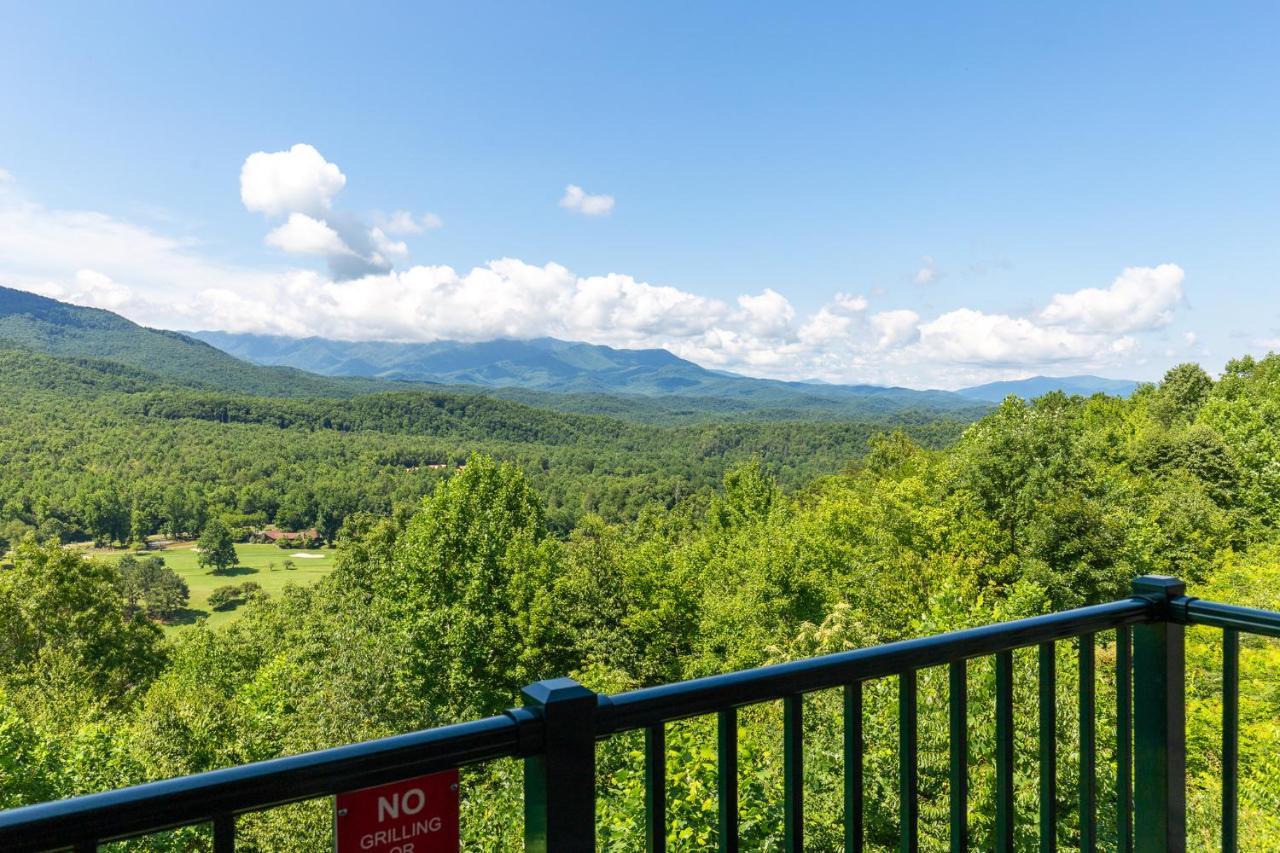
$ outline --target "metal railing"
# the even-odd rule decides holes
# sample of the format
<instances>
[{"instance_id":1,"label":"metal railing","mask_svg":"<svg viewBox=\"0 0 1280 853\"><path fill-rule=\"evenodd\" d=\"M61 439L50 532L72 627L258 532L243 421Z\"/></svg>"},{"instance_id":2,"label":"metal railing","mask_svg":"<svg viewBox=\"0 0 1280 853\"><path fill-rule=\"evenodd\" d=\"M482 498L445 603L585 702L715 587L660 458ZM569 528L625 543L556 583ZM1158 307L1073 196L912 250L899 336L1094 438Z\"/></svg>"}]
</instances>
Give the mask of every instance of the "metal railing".
<instances>
[{"instance_id":1,"label":"metal railing","mask_svg":"<svg viewBox=\"0 0 1280 853\"><path fill-rule=\"evenodd\" d=\"M1095 634L1116 632L1116 850L1143 853L1185 850L1185 625L1223 628L1223 851L1237 850L1239 632L1280 636L1280 614L1188 598L1180 580L1150 575L1135 580L1133 597L1111 603L617 694L596 694L569 678L553 679L524 688L525 706L488 719L0 812L0 851L95 850L100 843L196 824L212 823L215 852L233 851L237 815L507 756L525 759L525 849L532 851L590 851L596 848L596 742L622 732L644 731L646 844L650 852L666 846L666 724L715 713L718 727L718 847L722 852L738 850L737 709L777 699L783 702L784 848L793 852L804 848L804 695L820 690L843 689L844 848L856 852L863 848L863 683L892 676L898 681L900 850L915 851L918 843L917 672L928 667L948 666L950 850L969 850L968 661L993 655L995 664L995 850L1014 850L1014 649L1038 648L1039 800L1040 850L1053 851L1057 843L1056 642L1078 639L1080 753L1079 836L1082 850L1097 847Z\"/></svg>"}]
</instances>

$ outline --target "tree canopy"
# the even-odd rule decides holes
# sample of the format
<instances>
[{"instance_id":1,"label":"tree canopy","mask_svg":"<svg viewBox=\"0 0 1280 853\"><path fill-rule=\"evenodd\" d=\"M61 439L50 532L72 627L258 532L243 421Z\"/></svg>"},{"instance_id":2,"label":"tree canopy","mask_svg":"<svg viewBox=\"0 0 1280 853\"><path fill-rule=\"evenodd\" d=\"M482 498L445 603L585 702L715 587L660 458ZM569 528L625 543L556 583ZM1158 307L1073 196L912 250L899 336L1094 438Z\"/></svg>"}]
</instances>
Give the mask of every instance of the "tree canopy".
<instances>
[{"instance_id":1,"label":"tree canopy","mask_svg":"<svg viewBox=\"0 0 1280 853\"><path fill-rule=\"evenodd\" d=\"M1216 382L1182 367L1128 399L1050 394L1031 402L1010 398L948 444L910 426L824 447L840 461L821 473L793 461L811 447L805 434L731 429L659 433L675 443L669 454L629 430L539 445L560 426L528 425L533 446L484 441L444 471L372 502L341 470L309 479L305 497L280 497L251 475L276 463L233 455L248 473L242 485L193 495L178 481L155 504L218 519L231 504L248 516L273 500L304 517L337 505L337 569L317 585L265 599L239 588L236 622L196 626L166 645L145 618L146 597L125 582L147 558L125 568L22 538L0 586L0 688L0 803L26 802L313 749L501 712L530 680L569 674L596 690L610 692L1026 616L1124 596L1135 574L1180 574L1196 596L1275 608L1280 556L1280 357L1234 360ZM1247 643L1251 671L1242 690L1242 726L1251 743L1240 825L1262 848L1280 842L1273 807L1280 790L1264 759L1280 748L1275 650ZM715 720L700 718L669 726L669 837L683 850L715 846ZM1188 637L1191 833L1207 845L1216 832L1220 649L1193 631ZM780 708L768 703L739 711L743 848L766 849L780 832ZM806 781L814 849L840 849L842 697L826 691L806 699ZM866 824L871 847L892 847L897 829L896 684L876 679L864 685ZM630 850L643 824L644 784L638 741L618 736L599 745L601 848ZM519 835L519 769L501 762L465 771L465 849L509 850ZM931 844L946 836L946 668L919 672L922 831ZM975 849L993 846L992 667L970 663L972 832ZM320 802L245 818L244 843L259 849L318 849L328 844L332 815ZM1065 676L1058 681L1059 787L1071 791L1078 780L1078 687ZM1035 839L1035 748L1017 751L1018 843ZM237 424L195 417L159 420L191 428L327 437L333 428ZM1099 634L1097 707L1114 707L1114 637ZM1035 655L1015 654L1015 705L1036 704ZM584 499L563 515L570 489L599 496L634 474L630 508ZM1060 802L1059 845L1078 845L1076 803ZM693 460L704 450L721 465L713 484L692 487ZM160 849L189 849L206 829L194 828L155 840ZM1112 727L1099 725L1099 768L1116 759ZM325 445L355 469L364 451L336 441ZM724 454L722 442L746 447L767 434L769 452ZM1059 643L1059 668L1071 672L1077 648ZM1114 795L1112 774L1099 773L1099 803ZM576 466L574 478L555 479L561 465ZM4 775L19 760L31 770Z\"/></svg>"}]
</instances>

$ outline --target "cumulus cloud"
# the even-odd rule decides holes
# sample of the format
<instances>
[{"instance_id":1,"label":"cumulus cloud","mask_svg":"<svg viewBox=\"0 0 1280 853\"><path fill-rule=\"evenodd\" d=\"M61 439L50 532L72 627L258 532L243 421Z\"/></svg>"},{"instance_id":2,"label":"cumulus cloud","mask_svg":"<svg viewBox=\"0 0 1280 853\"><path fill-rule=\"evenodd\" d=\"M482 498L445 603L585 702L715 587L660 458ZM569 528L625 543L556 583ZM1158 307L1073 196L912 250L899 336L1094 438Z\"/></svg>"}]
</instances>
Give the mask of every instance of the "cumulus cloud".
<instances>
[{"instance_id":1,"label":"cumulus cloud","mask_svg":"<svg viewBox=\"0 0 1280 853\"><path fill-rule=\"evenodd\" d=\"M318 166L305 151L300 167L287 150L288 180L253 176L245 205L268 215L267 243L291 256L325 258L329 269L263 270L217 262L199 244L97 212L49 209L23 198L17 189L0 192L0 282L75 302L116 310L141 323L168 328L204 328L358 340L435 341L550 336L624 347L663 347L706 366L776 378L955 386L1051 368L1078 371L1138 362L1139 338L1182 305L1182 271L1173 265L1125 270L1110 286L1054 295L1040 308L1020 315L961 308L928 317L900 305L872 311L867 297L842 291L815 308L799 311L778 287L721 299L619 273L585 276L556 263L537 265L507 257L464 270L441 265L391 265L406 260L405 220L425 229L423 215L379 218L373 227L334 204L341 171ZM314 180L308 190L296 176L309 170ZM1117 319L1116 302L1127 306L1127 319Z\"/></svg>"},{"instance_id":2,"label":"cumulus cloud","mask_svg":"<svg viewBox=\"0 0 1280 853\"><path fill-rule=\"evenodd\" d=\"M794 308L786 297L767 287L760 295L742 295L738 297L737 302L741 310L739 320L754 334L767 337L789 337L792 333L792 325L796 313Z\"/></svg>"},{"instance_id":3,"label":"cumulus cloud","mask_svg":"<svg viewBox=\"0 0 1280 853\"><path fill-rule=\"evenodd\" d=\"M268 152L260 151L248 156L242 167L240 180L242 201L247 209L272 215L301 212L319 216L330 208L333 197L345 186L346 178L337 165L328 161L311 145L300 143L291 147L288 151Z\"/></svg>"},{"instance_id":4,"label":"cumulus cloud","mask_svg":"<svg viewBox=\"0 0 1280 853\"><path fill-rule=\"evenodd\" d=\"M54 282L42 282L31 286L33 291L49 297L82 305L116 311L127 308L134 300L134 293L130 288L112 280L109 276L91 269L81 269L76 272L67 286Z\"/></svg>"},{"instance_id":5,"label":"cumulus cloud","mask_svg":"<svg viewBox=\"0 0 1280 853\"><path fill-rule=\"evenodd\" d=\"M10 182L13 180L13 174L4 168L0 168L0 184Z\"/></svg>"},{"instance_id":6,"label":"cumulus cloud","mask_svg":"<svg viewBox=\"0 0 1280 853\"><path fill-rule=\"evenodd\" d=\"M346 245L336 231L324 222L313 218L305 214L296 212L290 214L286 223L269 232L265 239L266 243L289 253L311 255L324 255L351 254L352 250Z\"/></svg>"},{"instance_id":7,"label":"cumulus cloud","mask_svg":"<svg viewBox=\"0 0 1280 853\"><path fill-rule=\"evenodd\" d=\"M880 350L886 350L912 343L919 338L918 322L920 318L915 311L904 309L877 312L870 319L871 326L877 335L876 348Z\"/></svg>"},{"instance_id":8,"label":"cumulus cloud","mask_svg":"<svg viewBox=\"0 0 1280 853\"><path fill-rule=\"evenodd\" d=\"M380 256L387 258L404 258L408 256L409 252L407 244L402 241L392 241L381 228L376 227L370 230L370 237Z\"/></svg>"},{"instance_id":9,"label":"cumulus cloud","mask_svg":"<svg viewBox=\"0 0 1280 853\"><path fill-rule=\"evenodd\" d=\"M1163 264L1156 267L1127 267L1107 289L1087 288L1068 294L1056 294L1038 317L1045 324L1066 326L1085 331L1121 333L1148 330L1165 326L1172 321L1175 309L1184 301L1183 284L1185 272L1176 264Z\"/></svg>"},{"instance_id":10,"label":"cumulus cloud","mask_svg":"<svg viewBox=\"0 0 1280 853\"><path fill-rule=\"evenodd\" d=\"M288 220L267 234L267 244L293 254L312 255L325 259L333 276L341 280L388 272L392 267L392 258L408 256L407 245L388 240L385 231L370 227L352 213L333 210L333 197L345 186L346 178L336 164L329 162L312 146L300 143L286 151L253 153L247 158L241 169L241 198L246 208L272 216L288 215Z\"/></svg>"},{"instance_id":11,"label":"cumulus cloud","mask_svg":"<svg viewBox=\"0 0 1280 853\"><path fill-rule=\"evenodd\" d=\"M864 313L868 305L867 299L860 296L837 293L829 303L823 306L801 326L798 333L799 339L804 343L812 347L821 347L837 341L851 339L857 329L861 328L865 321Z\"/></svg>"},{"instance_id":12,"label":"cumulus cloud","mask_svg":"<svg viewBox=\"0 0 1280 853\"><path fill-rule=\"evenodd\" d=\"M570 184L566 188L564 193L559 202L561 207L590 216L609 215L615 206L615 197L608 195L594 195L588 194L578 185Z\"/></svg>"},{"instance_id":13,"label":"cumulus cloud","mask_svg":"<svg viewBox=\"0 0 1280 853\"><path fill-rule=\"evenodd\" d=\"M1108 353L1122 353L1134 348L1135 340L1127 337L1110 340L1075 333L1062 327L1040 325L1029 319L999 314L989 314L968 308L952 311L921 325L919 346L923 354L940 361L1008 367L1027 364L1041 365L1085 360Z\"/></svg>"}]
</instances>

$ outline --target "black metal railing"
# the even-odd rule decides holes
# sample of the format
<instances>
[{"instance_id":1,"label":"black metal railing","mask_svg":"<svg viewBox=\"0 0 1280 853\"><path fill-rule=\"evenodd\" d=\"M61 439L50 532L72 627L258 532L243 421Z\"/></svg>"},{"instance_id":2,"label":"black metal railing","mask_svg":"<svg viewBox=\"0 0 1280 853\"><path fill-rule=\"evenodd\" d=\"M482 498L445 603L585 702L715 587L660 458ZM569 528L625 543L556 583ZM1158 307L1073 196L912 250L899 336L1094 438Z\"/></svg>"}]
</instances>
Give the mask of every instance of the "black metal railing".
<instances>
[{"instance_id":1,"label":"black metal railing","mask_svg":"<svg viewBox=\"0 0 1280 853\"><path fill-rule=\"evenodd\" d=\"M863 684L874 678L898 679L900 850L915 851L918 843L917 673L927 668L948 666L950 850L969 850L969 661L993 656L995 669L995 850L1013 851L1015 838L1014 650L1035 647L1038 653L1039 848L1053 852L1057 842L1056 642L1077 639L1079 687L1079 834L1081 850L1095 850L1098 838L1095 636L1116 632L1116 850L1143 853L1185 850L1185 625L1223 628L1223 851L1237 850L1239 633L1280 636L1280 614L1188 598L1180 580L1149 575L1135 580L1133 597L1111 603L617 694L596 694L566 677L525 687L524 706L484 720L0 812L0 851L93 850L101 843L194 824L212 823L215 852L235 850L236 815L507 756L525 760L525 842L530 851L588 851L596 849L596 742L621 732L644 731L646 849L666 849L666 726L675 721L714 713L718 729L718 845L721 852L738 850L738 708L768 701L783 702L784 849L798 852L804 845L804 695L836 687L843 691L844 837L846 850L863 849Z\"/></svg>"}]
</instances>

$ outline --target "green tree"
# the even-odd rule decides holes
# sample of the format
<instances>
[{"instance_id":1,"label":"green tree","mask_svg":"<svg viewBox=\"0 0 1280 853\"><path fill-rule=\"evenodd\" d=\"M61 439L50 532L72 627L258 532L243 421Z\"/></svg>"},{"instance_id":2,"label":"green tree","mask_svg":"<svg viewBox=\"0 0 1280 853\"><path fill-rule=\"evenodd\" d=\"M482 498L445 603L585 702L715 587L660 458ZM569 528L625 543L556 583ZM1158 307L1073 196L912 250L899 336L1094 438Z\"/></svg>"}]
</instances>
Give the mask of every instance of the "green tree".
<instances>
[{"instance_id":1,"label":"green tree","mask_svg":"<svg viewBox=\"0 0 1280 853\"><path fill-rule=\"evenodd\" d=\"M238 558L232 536L226 525L217 518L207 524L197 543L199 551L197 562L201 567L208 568L211 573L217 574L223 572L237 564Z\"/></svg>"},{"instance_id":2,"label":"green tree","mask_svg":"<svg viewBox=\"0 0 1280 853\"><path fill-rule=\"evenodd\" d=\"M129 554L120 558L118 565L120 576L121 592L127 616L137 611L144 613L151 619L171 619L178 610L186 606L189 600L189 589L185 581L172 569L166 566L163 558L158 556L139 558Z\"/></svg>"},{"instance_id":3,"label":"green tree","mask_svg":"<svg viewBox=\"0 0 1280 853\"><path fill-rule=\"evenodd\" d=\"M523 473L514 466L474 454L463 472L444 482L410 522L399 545L391 571L375 580L385 602L405 631L406 674L420 695L429 696L444 718L493 713L514 701L522 684L557 671L568 671L568 663L542 644L555 617L549 599L559 564L557 544L546 535L542 506Z\"/></svg>"},{"instance_id":4,"label":"green tree","mask_svg":"<svg viewBox=\"0 0 1280 853\"><path fill-rule=\"evenodd\" d=\"M1199 364L1191 363L1182 363L1168 370L1151 401L1151 413L1158 421L1167 426L1179 422L1187 422L1193 419L1208 398L1213 387L1213 381Z\"/></svg>"},{"instance_id":5,"label":"green tree","mask_svg":"<svg viewBox=\"0 0 1280 853\"><path fill-rule=\"evenodd\" d=\"M241 601L240 589L239 585L226 585L212 589L207 598L208 605L214 610L221 610L229 608Z\"/></svg>"},{"instance_id":6,"label":"green tree","mask_svg":"<svg viewBox=\"0 0 1280 853\"><path fill-rule=\"evenodd\" d=\"M160 629L140 618L123 618L117 568L103 561L85 558L55 545L41 546L28 539L16 549L13 569L0 571L0 638L0 683L22 684L42 680L46 667L54 662L72 679L81 678L105 697L120 697L142 686L157 673L164 660Z\"/></svg>"}]
</instances>

